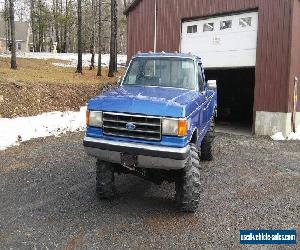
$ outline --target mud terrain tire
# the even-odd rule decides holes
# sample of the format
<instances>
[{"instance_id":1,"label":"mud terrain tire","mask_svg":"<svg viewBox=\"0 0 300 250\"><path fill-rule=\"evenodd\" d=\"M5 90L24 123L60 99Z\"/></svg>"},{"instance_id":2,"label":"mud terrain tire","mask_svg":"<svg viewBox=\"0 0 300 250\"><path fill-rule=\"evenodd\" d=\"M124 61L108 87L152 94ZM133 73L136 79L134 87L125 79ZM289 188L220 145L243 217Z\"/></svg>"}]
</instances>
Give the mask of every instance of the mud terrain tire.
<instances>
[{"instance_id":1,"label":"mud terrain tire","mask_svg":"<svg viewBox=\"0 0 300 250\"><path fill-rule=\"evenodd\" d=\"M177 207L180 212L194 212L197 210L200 200L200 162L197 150L195 144L190 144L191 148L189 157L185 167L181 173L181 177L176 183L176 193L175 198Z\"/></svg>"},{"instance_id":2,"label":"mud terrain tire","mask_svg":"<svg viewBox=\"0 0 300 250\"><path fill-rule=\"evenodd\" d=\"M204 161L212 161L213 159L213 143L215 136L215 120L216 119L212 118L209 129L203 140L201 144L201 160Z\"/></svg>"},{"instance_id":3,"label":"mud terrain tire","mask_svg":"<svg viewBox=\"0 0 300 250\"><path fill-rule=\"evenodd\" d=\"M110 163L98 160L97 159L96 168L96 192L99 199L102 200L113 199L115 194L114 175L114 166Z\"/></svg>"}]
</instances>

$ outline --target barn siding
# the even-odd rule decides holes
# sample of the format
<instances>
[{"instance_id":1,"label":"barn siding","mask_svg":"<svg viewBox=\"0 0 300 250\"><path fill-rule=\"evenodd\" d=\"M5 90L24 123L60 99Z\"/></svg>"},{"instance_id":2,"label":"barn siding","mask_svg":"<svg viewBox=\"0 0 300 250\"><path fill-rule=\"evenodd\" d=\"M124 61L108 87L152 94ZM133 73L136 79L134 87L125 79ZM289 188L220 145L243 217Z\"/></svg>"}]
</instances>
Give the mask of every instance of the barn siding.
<instances>
[{"instance_id":1,"label":"barn siding","mask_svg":"<svg viewBox=\"0 0 300 250\"><path fill-rule=\"evenodd\" d=\"M128 53L130 59L134 53L135 55L139 51L148 51L153 50L154 42L153 38L154 36L154 13L155 7L151 0L146 0L139 4L138 4L134 10L130 12L130 14L128 17L128 34L132 34L128 36L128 44L130 44L128 47Z\"/></svg>"},{"instance_id":2,"label":"barn siding","mask_svg":"<svg viewBox=\"0 0 300 250\"><path fill-rule=\"evenodd\" d=\"M259 17L259 23L257 53L255 100L254 111L286 112L290 111L290 105L288 101L290 94L290 88L288 84L291 73L289 69L291 56L290 55L292 12L293 0L190 0L158 0L158 10L157 51L175 51L179 50L181 37L181 21L185 19L238 12L249 10L258 9ZM154 22L154 0L142 0L128 14L129 27L128 38L128 57L130 58L138 51L146 51L153 50Z\"/></svg>"},{"instance_id":3,"label":"barn siding","mask_svg":"<svg viewBox=\"0 0 300 250\"><path fill-rule=\"evenodd\" d=\"M293 16L292 29L291 51L291 61L289 85L289 110L293 110L293 103L294 83L295 75L300 80L300 1L298 0L294 0ZM300 81L299 83L298 81L298 100L297 111L300 112Z\"/></svg>"}]
</instances>

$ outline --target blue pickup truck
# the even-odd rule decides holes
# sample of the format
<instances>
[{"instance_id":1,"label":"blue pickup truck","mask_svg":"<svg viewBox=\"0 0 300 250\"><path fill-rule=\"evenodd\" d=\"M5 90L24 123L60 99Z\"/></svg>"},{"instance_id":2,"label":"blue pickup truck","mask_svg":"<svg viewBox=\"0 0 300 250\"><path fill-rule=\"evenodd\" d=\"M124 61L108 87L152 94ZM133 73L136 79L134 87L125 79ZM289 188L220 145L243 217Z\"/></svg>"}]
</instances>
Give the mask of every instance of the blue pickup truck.
<instances>
[{"instance_id":1,"label":"blue pickup truck","mask_svg":"<svg viewBox=\"0 0 300 250\"><path fill-rule=\"evenodd\" d=\"M168 53L138 53L131 61L124 77L120 81L120 86L90 100L88 104L87 119L87 128L84 140L84 147L87 154L97 158L96 179L96 191L100 199L112 199L115 193L114 178L115 173L122 174L134 174L160 185L164 181L175 182L176 190L175 200L179 210L185 212L194 212L198 207L200 197L200 187L201 161L212 160L212 148L214 136L214 121L217 104L216 92L208 86L200 58L188 54Z\"/></svg>"}]
</instances>

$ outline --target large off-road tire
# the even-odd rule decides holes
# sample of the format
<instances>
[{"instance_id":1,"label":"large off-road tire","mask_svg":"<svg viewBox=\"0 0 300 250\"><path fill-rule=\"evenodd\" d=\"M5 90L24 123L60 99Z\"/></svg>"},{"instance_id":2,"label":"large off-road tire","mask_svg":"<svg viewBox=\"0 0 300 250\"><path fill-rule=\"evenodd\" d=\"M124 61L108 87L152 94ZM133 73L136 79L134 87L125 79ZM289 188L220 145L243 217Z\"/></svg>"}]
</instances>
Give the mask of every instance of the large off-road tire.
<instances>
[{"instance_id":1,"label":"large off-road tire","mask_svg":"<svg viewBox=\"0 0 300 250\"><path fill-rule=\"evenodd\" d=\"M200 162L198 153L195 144L190 144L191 148L189 157L185 167L181 172L180 177L176 182L176 193L175 197L177 208L182 212L194 212L197 210L200 200Z\"/></svg>"},{"instance_id":2,"label":"large off-road tire","mask_svg":"<svg viewBox=\"0 0 300 250\"><path fill-rule=\"evenodd\" d=\"M212 161L213 159L213 144L215 136L215 120L216 119L212 118L209 129L203 140L201 144L201 160L204 161Z\"/></svg>"},{"instance_id":3,"label":"large off-road tire","mask_svg":"<svg viewBox=\"0 0 300 250\"><path fill-rule=\"evenodd\" d=\"M98 160L97 159L96 168L96 192L99 199L113 199L113 198L115 194L114 175L114 168L113 164L106 162Z\"/></svg>"}]
</instances>

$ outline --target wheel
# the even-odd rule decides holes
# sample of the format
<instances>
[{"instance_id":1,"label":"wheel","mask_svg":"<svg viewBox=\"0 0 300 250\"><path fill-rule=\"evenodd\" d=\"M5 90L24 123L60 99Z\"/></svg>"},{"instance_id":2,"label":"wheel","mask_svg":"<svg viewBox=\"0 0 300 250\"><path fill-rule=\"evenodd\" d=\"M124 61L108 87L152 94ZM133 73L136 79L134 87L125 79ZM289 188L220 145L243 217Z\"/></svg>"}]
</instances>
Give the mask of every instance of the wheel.
<instances>
[{"instance_id":1,"label":"wheel","mask_svg":"<svg viewBox=\"0 0 300 250\"><path fill-rule=\"evenodd\" d=\"M111 199L113 198L115 194L114 175L114 168L113 164L106 162L98 160L97 159L96 168L96 192L99 199Z\"/></svg>"},{"instance_id":2,"label":"wheel","mask_svg":"<svg viewBox=\"0 0 300 250\"><path fill-rule=\"evenodd\" d=\"M209 129L203 140L201 144L201 160L204 161L212 161L213 159L213 143L215 136L215 120L216 119L212 118Z\"/></svg>"},{"instance_id":3,"label":"wheel","mask_svg":"<svg viewBox=\"0 0 300 250\"><path fill-rule=\"evenodd\" d=\"M195 144L190 144L191 146L190 154L185 167L182 171L179 180L176 181L176 193L175 198L176 204L180 212L195 212L198 207L200 199L200 162L197 150Z\"/></svg>"}]
</instances>

